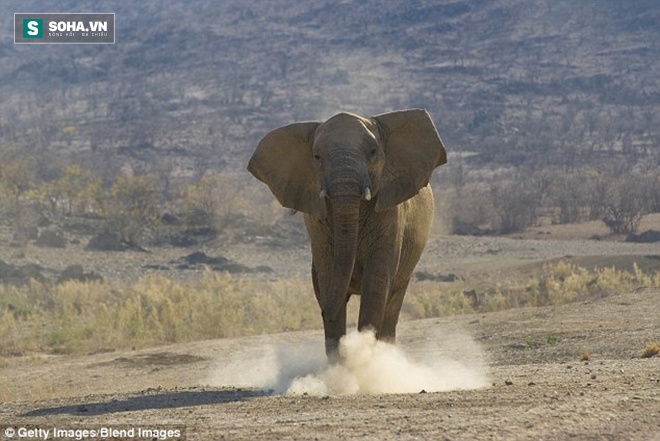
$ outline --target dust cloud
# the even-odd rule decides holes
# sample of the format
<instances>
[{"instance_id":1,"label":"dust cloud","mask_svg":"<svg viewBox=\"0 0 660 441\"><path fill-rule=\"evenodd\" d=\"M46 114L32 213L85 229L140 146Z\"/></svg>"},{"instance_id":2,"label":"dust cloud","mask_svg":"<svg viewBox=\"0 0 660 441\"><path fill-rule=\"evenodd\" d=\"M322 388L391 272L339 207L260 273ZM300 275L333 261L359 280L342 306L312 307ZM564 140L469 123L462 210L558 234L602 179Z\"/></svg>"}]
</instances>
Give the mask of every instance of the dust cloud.
<instances>
[{"instance_id":1,"label":"dust cloud","mask_svg":"<svg viewBox=\"0 0 660 441\"><path fill-rule=\"evenodd\" d=\"M477 343L468 336L461 334L452 334L449 339L433 340L422 338L409 342L411 348L377 341L372 332L353 332L340 341L341 364L328 364L323 350L318 339L286 343L278 342L263 345L241 353L219 365L209 382L213 386L249 387L270 390L275 394L305 394L315 396L359 394L416 393L482 388L488 385L487 370L483 355ZM445 350L449 343L450 351Z\"/></svg>"}]
</instances>

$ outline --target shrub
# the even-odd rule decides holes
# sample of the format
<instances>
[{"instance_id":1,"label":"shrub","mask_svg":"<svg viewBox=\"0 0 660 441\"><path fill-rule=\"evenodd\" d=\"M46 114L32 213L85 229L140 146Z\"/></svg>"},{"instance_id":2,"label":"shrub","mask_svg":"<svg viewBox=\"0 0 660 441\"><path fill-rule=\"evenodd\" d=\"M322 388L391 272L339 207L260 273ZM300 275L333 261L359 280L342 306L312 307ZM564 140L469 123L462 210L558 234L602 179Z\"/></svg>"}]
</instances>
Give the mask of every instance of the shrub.
<instances>
[{"instance_id":1,"label":"shrub","mask_svg":"<svg viewBox=\"0 0 660 441\"><path fill-rule=\"evenodd\" d=\"M88 210L95 211L100 208L102 196L102 184L100 179L94 178L91 172L75 164L67 166L62 172L61 176L56 179L42 183L40 189L40 195L43 207L49 211L52 215L62 215L69 216L86 212Z\"/></svg>"},{"instance_id":2,"label":"shrub","mask_svg":"<svg viewBox=\"0 0 660 441\"><path fill-rule=\"evenodd\" d=\"M159 223L160 215L158 187L157 180L151 176L123 174L116 177L105 200L103 211L108 223L109 230L120 235L124 242L134 245L138 245L144 235L154 230Z\"/></svg>"},{"instance_id":3,"label":"shrub","mask_svg":"<svg viewBox=\"0 0 660 441\"><path fill-rule=\"evenodd\" d=\"M551 221L558 224L573 223L585 220L584 215L585 209L588 204L587 199L587 188L585 188L584 175L573 173L557 173L553 177L550 189L550 204L557 209Z\"/></svg>"},{"instance_id":4,"label":"shrub","mask_svg":"<svg viewBox=\"0 0 660 441\"><path fill-rule=\"evenodd\" d=\"M268 194L266 199L259 199L255 192L256 185L252 182L245 184L240 183L237 177L225 172L219 173L209 173L203 176L199 181L191 183L183 187L180 193L177 205L186 227L193 230L201 228L205 229L209 228L219 233L229 227L237 226L245 229L247 219L252 223L270 223L273 218L273 212L267 208L274 198ZM262 209L265 207L269 212L263 219L255 214L255 206Z\"/></svg>"},{"instance_id":5,"label":"shrub","mask_svg":"<svg viewBox=\"0 0 660 441\"><path fill-rule=\"evenodd\" d=\"M496 214L498 218L497 229L501 234L508 234L522 231L526 228L535 224L538 218L538 211L540 207L541 197L539 191L530 182L520 181L513 181L494 185L491 190L491 196Z\"/></svg>"},{"instance_id":6,"label":"shrub","mask_svg":"<svg viewBox=\"0 0 660 441\"><path fill-rule=\"evenodd\" d=\"M36 177L36 161L34 157L23 155L12 150L0 153L0 196L1 208L5 218L13 219L14 237L20 246L24 246L28 240L33 239L36 231L37 215L32 202Z\"/></svg>"},{"instance_id":7,"label":"shrub","mask_svg":"<svg viewBox=\"0 0 660 441\"><path fill-rule=\"evenodd\" d=\"M489 191L484 187L477 184L471 184L459 190L454 191L447 196L447 202L443 205L447 207L443 210L448 221L451 225L451 229L454 234L475 235L479 235L492 230L491 221L494 216L494 209Z\"/></svg>"},{"instance_id":8,"label":"shrub","mask_svg":"<svg viewBox=\"0 0 660 441\"><path fill-rule=\"evenodd\" d=\"M646 196L646 189L644 183L637 177L631 178L628 176L612 180L607 197L606 209L608 214L604 221L613 233L632 233L636 232L647 207Z\"/></svg>"},{"instance_id":9,"label":"shrub","mask_svg":"<svg viewBox=\"0 0 660 441\"><path fill-rule=\"evenodd\" d=\"M641 355L642 358L650 358L660 354L660 343L648 343L642 352Z\"/></svg>"}]
</instances>

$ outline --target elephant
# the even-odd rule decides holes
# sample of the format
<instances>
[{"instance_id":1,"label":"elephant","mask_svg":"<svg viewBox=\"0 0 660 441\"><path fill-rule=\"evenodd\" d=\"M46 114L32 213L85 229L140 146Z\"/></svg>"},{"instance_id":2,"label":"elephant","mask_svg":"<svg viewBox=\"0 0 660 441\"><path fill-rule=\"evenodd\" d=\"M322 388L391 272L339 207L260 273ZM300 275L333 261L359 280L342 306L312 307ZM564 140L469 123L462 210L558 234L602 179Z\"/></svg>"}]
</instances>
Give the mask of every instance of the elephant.
<instances>
[{"instance_id":1,"label":"elephant","mask_svg":"<svg viewBox=\"0 0 660 441\"><path fill-rule=\"evenodd\" d=\"M358 331L372 330L378 340L394 343L399 315L410 278L428 239L434 215L434 201L429 181L435 168L447 162L445 148L427 111L423 109L409 109L382 114L369 118L346 112L339 113L324 122L301 122L278 128L265 135L258 144L246 168L259 180L266 184L281 205L303 213L305 226L310 239L312 259L311 275L314 292L320 308L324 326L326 355L331 362L340 360L339 341L346 333L347 303L351 295L360 295Z\"/></svg>"}]
</instances>

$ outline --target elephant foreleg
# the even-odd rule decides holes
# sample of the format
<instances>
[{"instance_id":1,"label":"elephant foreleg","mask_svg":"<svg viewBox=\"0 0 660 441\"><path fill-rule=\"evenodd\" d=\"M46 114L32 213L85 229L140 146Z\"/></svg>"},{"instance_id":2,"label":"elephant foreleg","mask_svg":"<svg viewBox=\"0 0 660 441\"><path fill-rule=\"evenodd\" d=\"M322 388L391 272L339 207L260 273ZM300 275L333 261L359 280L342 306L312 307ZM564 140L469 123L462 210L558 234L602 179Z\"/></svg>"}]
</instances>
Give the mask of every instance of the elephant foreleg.
<instances>
[{"instance_id":1,"label":"elephant foreleg","mask_svg":"<svg viewBox=\"0 0 660 441\"><path fill-rule=\"evenodd\" d=\"M335 320L329 321L324 316L325 345L326 353L328 360L332 363L338 362L340 360L339 347L339 341L346 333L346 323L347 307L345 302L342 308L337 316Z\"/></svg>"},{"instance_id":2,"label":"elephant foreleg","mask_svg":"<svg viewBox=\"0 0 660 441\"><path fill-rule=\"evenodd\" d=\"M337 316L334 320L328 320L325 316L323 318L325 337L325 348L328 359L331 363L338 362L340 358L339 351L339 341L346 333L346 323L348 294L347 299ZM320 306L322 303L322 298L320 290L318 276L316 268L313 263L312 268L312 281L316 297Z\"/></svg>"}]
</instances>

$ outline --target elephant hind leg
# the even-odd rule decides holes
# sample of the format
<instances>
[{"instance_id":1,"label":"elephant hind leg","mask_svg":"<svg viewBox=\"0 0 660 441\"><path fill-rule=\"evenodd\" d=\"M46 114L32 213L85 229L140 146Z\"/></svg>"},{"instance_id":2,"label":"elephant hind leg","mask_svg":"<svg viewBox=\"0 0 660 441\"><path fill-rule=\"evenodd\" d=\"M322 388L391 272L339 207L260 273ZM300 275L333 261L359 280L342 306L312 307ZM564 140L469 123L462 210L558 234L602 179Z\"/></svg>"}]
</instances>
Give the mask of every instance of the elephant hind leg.
<instances>
[{"instance_id":1,"label":"elephant hind leg","mask_svg":"<svg viewBox=\"0 0 660 441\"><path fill-rule=\"evenodd\" d=\"M380 332L378 336L380 340L394 344L396 340L396 329L402 305L410 279L408 279L398 284L394 288L387 301L383 323Z\"/></svg>"},{"instance_id":2,"label":"elephant hind leg","mask_svg":"<svg viewBox=\"0 0 660 441\"><path fill-rule=\"evenodd\" d=\"M387 292L387 285L382 289L374 289L371 287L364 289L361 295L358 322L358 331L362 332L370 330L375 332L377 338L381 340L382 334L382 330L385 314L385 307L384 296L380 292Z\"/></svg>"}]
</instances>

